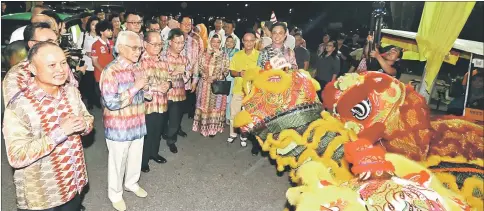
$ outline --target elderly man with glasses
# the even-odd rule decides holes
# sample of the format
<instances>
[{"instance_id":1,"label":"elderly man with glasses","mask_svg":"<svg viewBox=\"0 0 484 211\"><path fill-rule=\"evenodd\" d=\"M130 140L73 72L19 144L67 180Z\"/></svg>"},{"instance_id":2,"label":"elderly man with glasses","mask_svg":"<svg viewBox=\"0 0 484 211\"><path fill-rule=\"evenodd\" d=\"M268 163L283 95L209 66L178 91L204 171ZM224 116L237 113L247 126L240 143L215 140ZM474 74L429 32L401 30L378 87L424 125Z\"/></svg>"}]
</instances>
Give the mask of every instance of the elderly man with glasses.
<instances>
[{"instance_id":1,"label":"elderly man with glasses","mask_svg":"<svg viewBox=\"0 0 484 211\"><path fill-rule=\"evenodd\" d=\"M143 154L141 170L146 173L150 171L148 163L150 159L158 163L167 163L166 159L159 155L160 139L166 123L166 114L168 110L168 99L167 92L170 87L169 76L167 69L163 69L160 58L160 54L163 44L160 33L152 31L145 33L144 43L145 51L141 57L140 62L142 68L148 76L150 88L160 90L152 93L152 100L145 102L145 107L147 133L143 149Z\"/></svg>"},{"instance_id":2,"label":"elderly man with glasses","mask_svg":"<svg viewBox=\"0 0 484 211\"><path fill-rule=\"evenodd\" d=\"M31 77L29 62L26 59L11 68L7 73L2 84L4 101L8 105L10 101L17 97L21 91L27 89L27 82ZM26 27L24 31L24 38L26 42L27 51L33 46L39 42L50 42L58 45L58 39L57 35L48 23L41 22L39 23L35 23ZM68 77L67 82L77 87L77 82L74 77L72 71L68 71ZM86 67L76 67L76 69L82 72L86 70Z\"/></svg>"},{"instance_id":3,"label":"elderly man with glasses","mask_svg":"<svg viewBox=\"0 0 484 211\"><path fill-rule=\"evenodd\" d=\"M143 198L147 197L147 192L139 186L138 182L140 177L144 138L147 133L145 122L145 98L151 99L151 94L144 88L148 86L148 80L142 69L137 63L143 49L141 41L137 33L130 31L121 31L118 36L116 46L119 56L103 70L100 81L100 88L104 106L103 117L107 147L109 152L108 159L108 196L114 208L119 211L126 211L126 206L123 196L123 186L128 191L133 192L139 197Z\"/></svg>"}]
</instances>

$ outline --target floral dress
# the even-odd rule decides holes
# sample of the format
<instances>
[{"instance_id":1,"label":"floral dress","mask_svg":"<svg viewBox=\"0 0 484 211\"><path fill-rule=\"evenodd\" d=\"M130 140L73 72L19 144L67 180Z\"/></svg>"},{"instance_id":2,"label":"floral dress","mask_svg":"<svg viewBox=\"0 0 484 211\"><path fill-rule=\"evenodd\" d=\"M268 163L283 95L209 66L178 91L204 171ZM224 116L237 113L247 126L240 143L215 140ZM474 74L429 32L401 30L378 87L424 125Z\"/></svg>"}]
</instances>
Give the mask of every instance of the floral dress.
<instances>
[{"instance_id":1,"label":"floral dress","mask_svg":"<svg viewBox=\"0 0 484 211\"><path fill-rule=\"evenodd\" d=\"M192 130L196 132L200 132L203 136L208 136L215 135L220 132L221 134L224 129L227 101L227 96L223 95L216 95L212 93L210 78L215 76L216 80L223 80L228 73L229 63L229 57L224 51L214 52L207 51L200 57L197 71L200 77L197 88L197 97L196 108Z\"/></svg>"}]
</instances>

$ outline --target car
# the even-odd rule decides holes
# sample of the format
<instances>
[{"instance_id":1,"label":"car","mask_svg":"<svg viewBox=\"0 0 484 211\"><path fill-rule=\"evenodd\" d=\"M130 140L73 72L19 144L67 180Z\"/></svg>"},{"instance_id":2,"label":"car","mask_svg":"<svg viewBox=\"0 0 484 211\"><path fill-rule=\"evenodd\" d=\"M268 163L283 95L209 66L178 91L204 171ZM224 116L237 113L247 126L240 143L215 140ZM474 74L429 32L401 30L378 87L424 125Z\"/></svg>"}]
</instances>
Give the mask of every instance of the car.
<instances>
[{"instance_id":1,"label":"car","mask_svg":"<svg viewBox=\"0 0 484 211\"><path fill-rule=\"evenodd\" d=\"M65 2L67 1L63 1L61 2L54 2L50 3L50 4L56 12L62 13L75 14L79 14L88 10L87 8L83 7L76 3L71 1Z\"/></svg>"},{"instance_id":2,"label":"car","mask_svg":"<svg viewBox=\"0 0 484 211\"><path fill-rule=\"evenodd\" d=\"M95 12L102 11L105 13L118 13L125 12L126 10L126 8L124 6L120 5L101 5L94 7L94 9Z\"/></svg>"}]
</instances>

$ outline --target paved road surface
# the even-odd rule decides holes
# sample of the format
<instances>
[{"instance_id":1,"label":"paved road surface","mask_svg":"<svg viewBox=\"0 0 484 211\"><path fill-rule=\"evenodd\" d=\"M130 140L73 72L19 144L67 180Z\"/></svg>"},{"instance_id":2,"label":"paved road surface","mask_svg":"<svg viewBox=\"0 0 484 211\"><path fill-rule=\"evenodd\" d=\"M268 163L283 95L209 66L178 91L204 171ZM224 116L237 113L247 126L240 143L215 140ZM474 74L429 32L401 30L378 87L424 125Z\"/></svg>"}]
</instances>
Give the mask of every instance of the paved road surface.
<instances>
[{"instance_id":1,"label":"paved road surface","mask_svg":"<svg viewBox=\"0 0 484 211\"><path fill-rule=\"evenodd\" d=\"M160 154L169 161L163 165L150 161L151 172L142 174L139 184L149 193L148 197L144 199L137 198L133 193L124 192L124 197L128 210L139 211L276 211L282 210L286 201L285 193L289 186L288 175L277 176L275 166L271 165L267 157L252 156L250 152L250 146L243 149L237 141L232 144L225 143L228 132L227 127L224 134L218 135L214 138L204 138L198 133L191 132L192 119L183 118L182 127L188 134L188 138L180 138L177 145L179 150L178 154L173 154L167 149L164 139L161 145ZM97 131L94 142L85 149L85 153L90 187L85 197L83 204L89 211L114 211L107 197L107 159L108 153L105 142L100 109L95 109L91 112L95 117L95 127ZM2 211L16 211L15 187L13 183L12 172L5 155L5 146L2 138L2 168L1 179Z\"/></svg>"}]
</instances>

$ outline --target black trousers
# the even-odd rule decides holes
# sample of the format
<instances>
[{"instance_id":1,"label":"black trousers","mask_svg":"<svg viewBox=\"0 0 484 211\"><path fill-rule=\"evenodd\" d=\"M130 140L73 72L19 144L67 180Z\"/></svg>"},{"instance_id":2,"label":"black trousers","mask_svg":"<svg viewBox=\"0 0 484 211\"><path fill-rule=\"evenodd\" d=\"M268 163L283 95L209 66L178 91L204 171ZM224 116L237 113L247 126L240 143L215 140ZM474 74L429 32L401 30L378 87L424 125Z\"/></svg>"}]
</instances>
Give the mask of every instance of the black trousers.
<instances>
[{"instance_id":1,"label":"black trousers","mask_svg":"<svg viewBox=\"0 0 484 211\"><path fill-rule=\"evenodd\" d=\"M80 211L81 201L81 197L79 194L75 194L77 195L72 199L66 203L62 205L52 208L41 210L36 210L39 211ZM27 209L18 209L18 211L30 211Z\"/></svg>"},{"instance_id":2,"label":"black trousers","mask_svg":"<svg viewBox=\"0 0 484 211\"><path fill-rule=\"evenodd\" d=\"M318 92L317 90L317 94L321 102L323 102L322 93L324 89L324 88L328 82L324 80L322 80L316 79L320 85L321 87L321 88Z\"/></svg>"},{"instance_id":3,"label":"black trousers","mask_svg":"<svg viewBox=\"0 0 484 211\"><path fill-rule=\"evenodd\" d=\"M144 140L142 160L142 166L148 166L149 158L158 155L160 144L161 136L165 127L166 123L166 113L153 113L145 115L146 122L147 134Z\"/></svg>"},{"instance_id":4,"label":"black trousers","mask_svg":"<svg viewBox=\"0 0 484 211\"><path fill-rule=\"evenodd\" d=\"M96 105L99 106L100 104L100 96L96 90L96 84L94 76L94 71L86 71L80 83L80 88L82 96L87 99L87 105L90 106Z\"/></svg>"},{"instance_id":5,"label":"black trousers","mask_svg":"<svg viewBox=\"0 0 484 211\"><path fill-rule=\"evenodd\" d=\"M184 109L185 101L181 101L175 102L169 100L168 103L168 110L167 114L168 122L168 127L166 127L167 145L173 144L176 143L177 139L177 135L180 128L182 118Z\"/></svg>"},{"instance_id":6,"label":"black trousers","mask_svg":"<svg viewBox=\"0 0 484 211\"><path fill-rule=\"evenodd\" d=\"M191 94L191 90L186 90L186 97L184 109L183 113L187 113L188 117L192 117L193 118L195 114L196 106L196 92L192 93Z\"/></svg>"}]
</instances>

